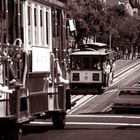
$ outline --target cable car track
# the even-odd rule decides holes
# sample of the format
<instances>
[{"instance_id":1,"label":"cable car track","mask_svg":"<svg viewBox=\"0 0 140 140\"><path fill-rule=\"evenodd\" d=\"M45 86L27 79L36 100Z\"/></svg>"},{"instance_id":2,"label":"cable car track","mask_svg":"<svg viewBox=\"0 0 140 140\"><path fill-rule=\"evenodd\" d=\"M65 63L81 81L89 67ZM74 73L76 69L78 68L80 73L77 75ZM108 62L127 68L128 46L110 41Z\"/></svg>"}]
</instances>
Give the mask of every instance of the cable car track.
<instances>
[{"instance_id":1,"label":"cable car track","mask_svg":"<svg viewBox=\"0 0 140 140\"><path fill-rule=\"evenodd\" d=\"M73 95L71 98L72 104L74 104L74 105L71 110L69 110L68 109L67 114L72 114L78 110L79 109L80 109L84 108L82 112L82 114L85 113L90 113L88 112L93 111L94 108L98 106L103 102L108 99L112 97L113 95L117 90L116 88L115 91L110 90L109 91L110 87L111 87L118 82L127 76L128 76L128 72L129 74L131 73L138 69L139 69L140 63L139 59L138 61L137 61L130 65L128 65L123 68L119 70L115 73L114 83L108 88L105 91L102 95ZM95 102L90 105L91 106L87 108L86 110L84 106L84 105L94 99ZM103 112L107 110L110 107L105 107L107 108L103 110ZM111 93L109 92L111 91Z\"/></svg>"}]
</instances>

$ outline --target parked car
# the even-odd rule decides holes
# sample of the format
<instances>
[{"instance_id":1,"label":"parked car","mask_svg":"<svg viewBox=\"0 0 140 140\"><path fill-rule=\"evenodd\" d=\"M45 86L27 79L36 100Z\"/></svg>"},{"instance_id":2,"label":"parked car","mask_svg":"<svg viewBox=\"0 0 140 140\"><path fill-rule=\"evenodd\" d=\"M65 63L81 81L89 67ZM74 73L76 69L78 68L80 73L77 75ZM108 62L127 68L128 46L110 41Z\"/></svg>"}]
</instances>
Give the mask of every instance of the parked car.
<instances>
[{"instance_id":1,"label":"parked car","mask_svg":"<svg viewBox=\"0 0 140 140\"><path fill-rule=\"evenodd\" d=\"M112 110L116 113L140 113L140 87L125 87L127 88L120 89L118 92L117 96L113 101Z\"/></svg>"}]
</instances>

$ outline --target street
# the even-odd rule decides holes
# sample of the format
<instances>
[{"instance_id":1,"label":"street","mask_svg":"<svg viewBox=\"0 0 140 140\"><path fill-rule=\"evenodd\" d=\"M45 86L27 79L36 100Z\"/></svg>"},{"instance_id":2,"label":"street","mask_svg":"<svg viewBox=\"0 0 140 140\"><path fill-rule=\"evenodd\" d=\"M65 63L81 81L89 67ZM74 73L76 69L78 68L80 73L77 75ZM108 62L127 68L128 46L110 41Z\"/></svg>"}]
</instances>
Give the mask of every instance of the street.
<instances>
[{"instance_id":1,"label":"street","mask_svg":"<svg viewBox=\"0 0 140 140\"><path fill-rule=\"evenodd\" d=\"M66 125L64 130L54 130L51 121L47 120L38 120L34 122L32 122L24 127L24 132L21 140L45 140L49 139L54 140L78 140L76 139L84 140L86 139L91 140L95 139L96 140L124 140L129 139L138 140L140 137L140 118L139 114L113 114L110 110L110 106L114 97L115 97L117 89L121 86L136 86L137 82L139 81L140 77L139 73L140 71L139 67L135 67L132 71L127 70L127 74L122 76L117 76L114 82L111 87L108 88L103 95L86 95L91 99L90 101L87 97L87 102L85 101L84 100L85 104L81 101L84 96L80 97L79 102L81 102L80 107L73 107L73 108L77 108L73 111L69 111L68 115L67 113ZM125 69L130 65L134 64L136 61L139 62L139 60L130 60L129 62L125 60L121 60L121 62L116 62L117 66L116 67L115 75L116 75L124 69ZM78 106L78 102L79 101L77 101L75 106Z\"/></svg>"},{"instance_id":2,"label":"street","mask_svg":"<svg viewBox=\"0 0 140 140\"><path fill-rule=\"evenodd\" d=\"M1 0L0 3L0 140L94 140L126 140L130 139L135 140L140 140L140 47L140 0L49 0Z\"/></svg>"},{"instance_id":3,"label":"street","mask_svg":"<svg viewBox=\"0 0 140 140\"><path fill-rule=\"evenodd\" d=\"M53 130L51 126L51 124L47 123L40 124L35 123L28 127L28 134L27 134L21 139L24 140L32 140L30 139L39 140L44 140L48 139L55 140L74 140L78 139L83 140L89 139L87 140L92 140L93 138L97 140L122 140L126 140L129 138L134 140L138 140L140 136L140 125L139 116L126 116L126 118L123 116L112 116L89 115L83 116L68 116L68 118L65 129L63 130ZM131 121L133 124L127 123Z\"/></svg>"}]
</instances>

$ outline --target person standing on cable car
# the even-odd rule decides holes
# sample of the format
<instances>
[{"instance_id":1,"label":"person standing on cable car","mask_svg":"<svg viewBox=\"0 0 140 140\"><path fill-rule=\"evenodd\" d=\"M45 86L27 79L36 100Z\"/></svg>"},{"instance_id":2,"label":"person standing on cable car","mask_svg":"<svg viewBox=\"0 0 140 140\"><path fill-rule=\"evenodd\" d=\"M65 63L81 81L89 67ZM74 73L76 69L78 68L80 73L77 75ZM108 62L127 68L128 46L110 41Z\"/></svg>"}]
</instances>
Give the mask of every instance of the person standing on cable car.
<instances>
[{"instance_id":1,"label":"person standing on cable car","mask_svg":"<svg viewBox=\"0 0 140 140\"><path fill-rule=\"evenodd\" d=\"M106 60L104 64L103 68L104 66L104 70L106 77L105 75L106 86L109 86L109 80L111 67L108 59L107 62Z\"/></svg>"},{"instance_id":2,"label":"person standing on cable car","mask_svg":"<svg viewBox=\"0 0 140 140\"><path fill-rule=\"evenodd\" d=\"M114 60L113 58L111 67L112 77L112 81L113 83L114 75L114 70L116 65L115 62L115 58Z\"/></svg>"}]
</instances>

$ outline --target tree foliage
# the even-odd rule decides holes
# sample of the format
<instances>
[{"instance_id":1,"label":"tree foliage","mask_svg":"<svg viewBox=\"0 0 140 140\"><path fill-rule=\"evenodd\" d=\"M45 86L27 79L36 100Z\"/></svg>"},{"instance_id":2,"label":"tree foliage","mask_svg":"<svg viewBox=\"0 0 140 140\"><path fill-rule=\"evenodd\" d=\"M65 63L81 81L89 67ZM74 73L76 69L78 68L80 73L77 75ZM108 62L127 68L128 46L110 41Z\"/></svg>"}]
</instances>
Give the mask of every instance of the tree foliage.
<instances>
[{"instance_id":1,"label":"tree foliage","mask_svg":"<svg viewBox=\"0 0 140 140\"><path fill-rule=\"evenodd\" d=\"M76 40L78 43L80 42L86 37L96 36L97 40L98 41L106 43L110 42L109 41L109 36L111 32L112 39L112 43L113 47L133 44L137 41L138 33L138 27L140 27L140 26L139 22L132 17L128 15L128 14L123 5L119 5L111 7L101 4L99 0L67 0L68 18L70 18L75 19L77 32Z\"/></svg>"},{"instance_id":2,"label":"tree foliage","mask_svg":"<svg viewBox=\"0 0 140 140\"><path fill-rule=\"evenodd\" d=\"M116 45L119 46L129 46L134 43L137 39L137 31L138 21L133 17L129 16L127 12L123 6L113 6L115 7L111 7L107 9L107 14L108 18L111 17L110 20L111 20L110 25L113 30L117 31L117 35L116 33L112 33L113 42L111 42L115 45L114 46Z\"/></svg>"},{"instance_id":3,"label":"tree foliage","mask_svg":"<svg viewBox=\"0 0 140 140\"><path fill-rule=\"evenodd\" d=\"M104 29L103 26L104 23L103 22L104 18L103 5L100 4L98 0L69 0L67 4L68 10L68 18L72 18L76 20L76 25L78 37L76 38L78 42L82 40L84 37L88 37L97 35L100 29L100 28ZM103 27L100 27L101 26Z\"/></svg>"}]
</instances>

